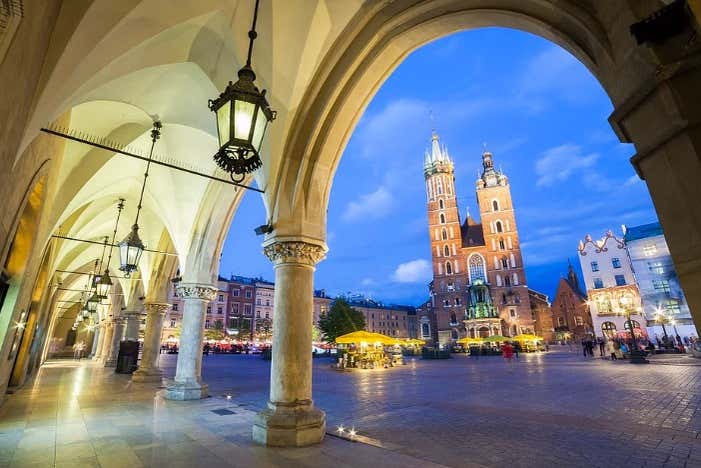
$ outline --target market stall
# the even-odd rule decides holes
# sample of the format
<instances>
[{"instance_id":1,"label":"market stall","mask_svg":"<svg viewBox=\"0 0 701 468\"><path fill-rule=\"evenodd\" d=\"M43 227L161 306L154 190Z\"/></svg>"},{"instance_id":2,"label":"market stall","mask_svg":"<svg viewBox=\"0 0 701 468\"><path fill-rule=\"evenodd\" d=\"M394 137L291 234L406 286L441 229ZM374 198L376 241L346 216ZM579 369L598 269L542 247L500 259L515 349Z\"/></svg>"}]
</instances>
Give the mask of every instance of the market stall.
<instances>
[{"instance_id":1,"label":"market stall","mask_svg":"<svg viewBox=\"0 0 701 468\"><path fill-rule=\"evenodd\" d=\"M536 335L530 334L520 334L513 337L512 340L520 344L521 348L524 352L532 352L544 349L544 338Z\"/></svg>"},{"instance_id":2,"label":"market stall","mask_svg":"<svg viewBox=\"0 0 701 468\"><path fill-rule=\"evenodd\" d=\"M342 369L349 368L356 368L369 369L387 367L393 366L403 362L400 348L401 340L377 333L362 331L356 331L336 338L335 342L339 347L339 353L337 367Z\"/></svg>"}]
</instances>

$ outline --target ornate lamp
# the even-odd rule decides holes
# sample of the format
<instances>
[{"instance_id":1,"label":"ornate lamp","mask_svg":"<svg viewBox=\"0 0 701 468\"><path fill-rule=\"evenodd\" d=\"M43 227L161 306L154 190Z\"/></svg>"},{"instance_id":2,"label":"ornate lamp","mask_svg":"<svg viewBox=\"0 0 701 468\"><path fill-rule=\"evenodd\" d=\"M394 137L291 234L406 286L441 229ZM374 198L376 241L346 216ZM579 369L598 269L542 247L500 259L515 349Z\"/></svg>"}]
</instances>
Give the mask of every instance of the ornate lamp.
<instances>
[{"instance_id":1,"label":"ornate lamp","mask_svg":"<svg viewBox=\"0 0 701 468\"><path fill-rule=\"evenodd\" d=\"M89 313L95 313L99 304L100 304L101 299L97 294L96 292L93 292L92 296L87 300L86 305L87 308Z\"/></svg>"},{"instance_id":2,"label":"ornate lamp","mask_svg":"<svg viewBox=\"0 0 701 468\"><path fill-rule=\"evenodd\" d=\"M150 151L141 191L139 202L137 208L137 212L135 221L129 234L118 245L120 253L120 270L124 272L126 278L130 277L131 273L137 270L141 256L146 247L141 240L138 233L139 228L138 223L139 216L142 205L146 182L156 141L160 138L160 130L163 126L159 121L155 121L151 133L152 145Z\"/></svg>"},{"instance_id":3,"label":"ornate lamp","mask_svg":"<svg viewBox=\"0 0 701 468\"><path fill-rule=\"evenodd\" d=\"M257 36L255 29L257 19L259 0L255 1L252 29L247 33L250 40L246 64L238 72L238 81L234 83L230 81L223 93L217 98L209 101L209 108L216 114L218 135L220 148L214 157L216 164L231 175L232 181L241 182L247 174L261 167L260 149L268 124L276 118L276 112L271 110L265 96L267 90L259 91L254 83L256 76L251 66L253 43Z\"/></svg>"}]
</instances>

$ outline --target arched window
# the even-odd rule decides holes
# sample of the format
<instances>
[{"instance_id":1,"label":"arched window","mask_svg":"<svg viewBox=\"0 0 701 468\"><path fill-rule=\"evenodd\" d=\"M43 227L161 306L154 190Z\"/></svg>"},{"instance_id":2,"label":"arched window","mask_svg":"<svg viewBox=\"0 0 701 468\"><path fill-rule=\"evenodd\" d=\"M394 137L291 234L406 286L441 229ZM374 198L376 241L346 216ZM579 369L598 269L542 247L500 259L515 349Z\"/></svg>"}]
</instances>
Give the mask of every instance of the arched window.
<instances>
[{"instance_id":1,"label":"arched window","mask_svg":"<svg viewBox=\"0 0 701 468\"><path fill-rule=\"evenodd\" d=\"M447 244L446 246L445 244L444 249L444 256L450 256L450 250Z\"/></svg>"},{"instance_id":2,"label":"arched window","mask_svg":"<svg viewBox=\"0 0 701 468\"><path fill-rule=\"evenodd\" d=\"M485 271L485 264L484 260L482 256L477 254L472 254L469 259L468 264L470 278L470 282L473 283L477 280L485 281L486 276Z\"/></svg>"},{"instance_id":3,"label":"arched window","mask_svg":"<svg viewBox=\"0 0 701 468\"><path fill-rule=\"evenodd\" d=\"M424 337L428 337L430 336L430 332L429 325L428 323L423 323L422 326L422 336Z\"/></svg>"},{"instance_id":4,"label":"arched window","mask_svg":"<svg viewBox=\"0 0 701 468\"><path fill-rule=\"evenodd\" d=\"M455 304L456 306L460 306L461 304L461 299L458 297L456 297L455 300Z\"/></svg>"},{"instance_id":5,"label":"arched window","mask_svg":"<svg viewBox=\"0 0 701 468\"><path fill-rule=\"evenodd\" d=\"M443 199L439 199L439 207L440 209L444 209L444 204Z\"/></svg>"},{"instance_id":6,"label":"arched window","mask_svg":"<svg viewBox=\"0 0 701 468\"><path fill-rule=\"evenodd\" d=\"M441 224L445 224L446 220L445 222L445 216L442 212L439 217L440 218L440 222Z\"/></svg>"},{"instance_id":7,"label":"arched window","mask_svg":"<svg viewBox=\"0 0 701 468\"><path fill-rule=\"evenodd\" d=\"M447 232L445 228L443 228L442 231L442 238L443 240L447 240Z\"/></svg>"},{"instance_id":8,"label":"arched window","mask_svg":"<svg viewBox=\"0 0 701 468\"><path fill-rule=\"evenodd\" d=\"M493 204L492 202L493 207L493 211L499 211L499 204L497 200L493 200Z\"/></svg>"},{"instance_id":9,"label":"arched window","mask_svg":"<svg viewBox=\"0 0 701 468\"><path fill-rule=\"evenodd\" d=\"M499 246L500 250L504 250L505 248L505 243L503 238L500 238L499 241Z\"/></svg>"},{"instance_id":10,"label":"arched window","mask_svg":"<svg viewBox=\"0 0 701 468\"><path fill-rule=\"evenodd\" d=\"M514 286L519 285L518 275L515 272L513 275L513 284L516 285Z\"/></svg>"},{"instance_id":11,"label":"arched window","mask_svg":"<svg viewBox=\"0 0 701 468\"><path fill-rule=\"evenodd\" d=\"M501 259L501 264L504 269L506 269L510 266L508 264L508 260L506 256L503 256Z\"/></svg>"},{"instance_id":12,"label":"arched window","mask_svg":"<svg viewBox=\"0 0 701 468\"><path fill-rule=\"evenodd\" d=\"M615 337L617 329L615 324L613 322L607 321L608 322L603 322L601 326L602 332L606 338L611 339Z\"/></svg>"},{"instance_id":13,"label":"arched window","mask_svg":"<svg viewBox=\"0 0 701 468\"><path fill-rule=\"evenodd\" d=\"M511 286L511 281L509 275L505 276L504 281L505 286Z\"/></svg>"},{"instance_id":14,"label":"arched window","mask_svg":"<svg viewBox=\"0 0 701 468\"><path fill-rule=\"evenodd\" d=\"M446 274L448 274L448 275L452 274L452 266L450 262L446 262L445 266L446 270Z\"/></svg>"},{"instance_id":15,"label":"arched window","mask_svg":"<svg viewBox=\"0 0 701 468\"><path fill-rule=\"evenodd\" d=\"M501 287L503 284L501 275L497 274L496 277L496 285L499 287Z\"/></svg>"},{"instance_id":16,"label":"arched window","mask_svg":"<svg viewBox=\"0 0 701 468\"><path fill-rule=\"evenodd\" d=\"M500 233L503 232L503 227L501 221L496 221L495 225L496 229L496 231Z\"/></svg>"},{"instance_id":17,"label":"arched window","mask_svg":"<svg viewBox=\"0 0 701 468\"><path fill-rule=\"evenodd\" d=\"M457 323L457 320L456 315L457 314L453 313L452 312L450 317L451 323Z\"/></svg>"}]
</instances>

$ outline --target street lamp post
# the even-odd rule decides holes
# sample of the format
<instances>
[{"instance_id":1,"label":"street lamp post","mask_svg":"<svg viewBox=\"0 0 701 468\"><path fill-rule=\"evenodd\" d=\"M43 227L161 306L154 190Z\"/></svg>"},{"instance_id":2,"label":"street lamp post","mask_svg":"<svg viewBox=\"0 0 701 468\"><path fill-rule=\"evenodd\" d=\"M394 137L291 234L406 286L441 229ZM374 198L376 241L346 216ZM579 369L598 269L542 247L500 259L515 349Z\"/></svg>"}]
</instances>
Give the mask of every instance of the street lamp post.
<instances>
[{"instance_id":1,"label":"street lamp post","mask_svg":"<svg viewBox=\"0 0 701 468\"><path fill-rule=\"evenodd\" d=\"M681 345L682 342L681 337L680 337L676 328L676 320L673 319L669 321L672 324L674 331L677 345Z\"/></svg>"},{"instance_id":2,"label":"street lamp post","mask_svg":"<svg viewBox=\"0 0 701 468\"><path fill-rule=\"evenodd\" d=\"M637 339L635 335L634 326L632 318L632 300L625 296L620 299L620 302L624 308L631 335L632 345L630 352L630 362L636 364L650 363L644 356L640 349L639 350Z\"/></svg>"}]
</instances>

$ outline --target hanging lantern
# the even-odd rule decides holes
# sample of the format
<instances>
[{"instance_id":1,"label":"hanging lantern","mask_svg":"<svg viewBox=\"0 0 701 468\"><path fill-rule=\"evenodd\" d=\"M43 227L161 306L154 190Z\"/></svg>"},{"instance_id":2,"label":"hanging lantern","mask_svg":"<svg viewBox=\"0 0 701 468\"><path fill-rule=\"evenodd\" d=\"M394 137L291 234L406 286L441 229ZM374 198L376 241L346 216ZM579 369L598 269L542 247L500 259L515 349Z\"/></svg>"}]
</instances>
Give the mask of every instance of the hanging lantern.
<instances>
[{"instance_id":1,"label":"hanging lantern","mask_svg":"<svg viewBox=\"0 0 701 468\"><path fill-rule=\"evenodd\" d=\"M118 245L120 253L120 270L124 272L127 279L131 274L132 272L137 270L140 258L145 248L145 247L138 234L138 225L134 224L131 231L127 237L122 241Z\"/></svg>"},{"instance_id":2,"label":"hanging lantern","mask_svg":"<svg viewBox=\"0 0 701 468\"><path fill-rule=\"evenodd\" d=\"M93 313L96 311L98 306L100 302L100 299L95 292L93 294L88 300L86 303L87 308L89 312L89 313Z\"/></svg>"},{"instance_id":3,"label":"hanging lantern","mask_svg":"<svg viewBox=\"0 0 701 468\"><path fill-rule=\"evenodd\" d=\"M247 61L244 67L238 71L238 80L234 83L230 81L223 93L217 98L209 101L209 107L216 115L219 144L220 148L213 158L218 166L229 173L234 182L241 182L247 174L261 167L260 150L268 124L276 118L276 112L271 110L266 98L266 90L259 91L254 83L256 76L251 66L253 43L257 35L255 30L258 8L258 0L256 0L252 29L248 34L250 40Z\"/></svg>"},{"instance_id":4,"label":"hanging lantern","mask_svg":"<svg viewBox=\"0 0 701 468\"><path fill-rule=\"evenodd\" d=\"M110 277L108 268L106 268L104 273L98 276L95 286L97 295L102 299L106 299L108 296L112 286L114 285Z\"/></svg>"}]
</instances>

